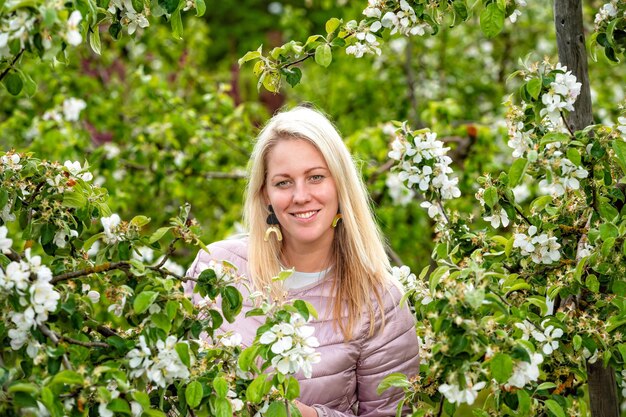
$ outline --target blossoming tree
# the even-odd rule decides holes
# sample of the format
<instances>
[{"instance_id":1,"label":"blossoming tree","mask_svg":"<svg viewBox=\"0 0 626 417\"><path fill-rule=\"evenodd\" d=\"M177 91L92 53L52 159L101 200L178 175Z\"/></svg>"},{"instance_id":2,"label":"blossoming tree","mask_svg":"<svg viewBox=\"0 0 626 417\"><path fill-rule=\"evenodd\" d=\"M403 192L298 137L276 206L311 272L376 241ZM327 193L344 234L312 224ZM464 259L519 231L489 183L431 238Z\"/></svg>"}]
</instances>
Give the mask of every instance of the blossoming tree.
<instances>
[{"instance_id":1,"label":"blossoming tree","mask_svg":"<svg viewBox=\"0 0 626 417\"><path fill-rule=\"evenodd\" d=\"M406 284L418 321L418 334L422 342L422 373L412 381L401 375L392 375L379 387L403 386L416 416L454 414L458 405L480 403L473 415L576 415L619 416L617 385L624 386L626 351L623 336L625 298L623 231L623 179L626 172L626 119L623 106L616 125L593 124L580 1L555 1L554 12L560 62L528 63L514 75L522 80L517 94L507 102L508 141L514 159L508 171L483 175L476 193L483 217L492 229L476 229L468 216L445 207L461 194L447 155L449 149L428 129L414 131L405 123L399 125L389 153L400 180L424 198L422 205L434 220L439 242L433 253L437 268L425 267L417 278L406 266L393 271ZM259 85L276 92L283 79L295 86L303 76L298 64L310 57L323 66L330 66L334 50L341 48L354 57L381 53L381 43L391 35L418 36L437 33L441 24L457 25L477 12L484 35L495 36L501 31L507 17L513 24L523 12L526 1L483 1L471 6L462 0L446 3L404 0L389 2L371 0L363 11L364 19L357 21L328 20L325 35L312 35L304 44L294 41L263 54L261 49L246 54L239 63L254 62ZM598 8L591 42L613 60L625 50L626 4L611 1ZM528 205L516 198L512 189L523 184L535 183L537 196Z\"/></svg>"}]
</instances>

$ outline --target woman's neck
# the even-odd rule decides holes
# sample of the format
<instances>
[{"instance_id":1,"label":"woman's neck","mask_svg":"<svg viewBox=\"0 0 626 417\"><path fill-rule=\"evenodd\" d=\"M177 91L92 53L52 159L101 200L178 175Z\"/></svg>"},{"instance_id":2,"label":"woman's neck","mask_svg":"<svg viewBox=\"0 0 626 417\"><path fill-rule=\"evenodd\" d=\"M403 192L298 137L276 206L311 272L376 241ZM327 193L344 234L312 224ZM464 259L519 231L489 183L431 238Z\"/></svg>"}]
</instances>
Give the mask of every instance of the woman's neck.
<instances>
[{"instance_id":1,"label":"woman's neck","mask_svg":"<svg viewBox=\"0 0 626 417\"><path fill-rule=\"evenodd\" d=\"M294 269L300 272L317 272L325 270L330 267L331 259L331 247L311 248L293 248L285 245L281 258L281 262L285 267Z\"/></svg>"}]
</instances>

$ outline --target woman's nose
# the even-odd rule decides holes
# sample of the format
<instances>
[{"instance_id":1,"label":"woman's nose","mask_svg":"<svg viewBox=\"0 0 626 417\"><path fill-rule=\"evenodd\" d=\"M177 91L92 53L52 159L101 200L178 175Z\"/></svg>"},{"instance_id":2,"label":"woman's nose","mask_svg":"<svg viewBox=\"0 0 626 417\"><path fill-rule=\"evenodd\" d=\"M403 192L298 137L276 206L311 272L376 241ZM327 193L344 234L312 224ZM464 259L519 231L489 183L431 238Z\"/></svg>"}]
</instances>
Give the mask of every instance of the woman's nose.
<instances>
[{"instance_id":1,"label":"woman's nose","mask_svg":"<svg viewBox=\"0 0 626 417\"><path fill-rule=\"evenodd\" d=\"M303 182L297 182L294 188L293 201L296 203L304 203L310 200L310 192L309 188L307 184Z\"/></svg>"}]
</instances>

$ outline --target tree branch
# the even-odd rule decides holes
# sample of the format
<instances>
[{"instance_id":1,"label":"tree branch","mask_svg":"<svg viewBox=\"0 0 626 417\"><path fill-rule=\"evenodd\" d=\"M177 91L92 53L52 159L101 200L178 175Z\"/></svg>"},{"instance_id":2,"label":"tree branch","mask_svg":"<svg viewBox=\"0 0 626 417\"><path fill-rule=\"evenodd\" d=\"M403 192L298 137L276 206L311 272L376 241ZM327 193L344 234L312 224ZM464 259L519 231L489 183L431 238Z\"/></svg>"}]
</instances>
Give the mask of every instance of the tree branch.
<instances>
[{"instance_id":1,"label":"tree branch","mask_svg":"<svg viewBox=\"0 0 626 417\"><path fill-rule=\"evenodd\" d=\"M38 325L38 329L56 345L60 344L59 343L59 339L55 333L51 331L48 327L42 324ZM66 355L67 354L63 354L62 356L62 360L64 365L68 370L72 370L73 368Z\"/></svg>"},{"instance_id":2,"label":"tree branch","mask_svg":"<svg viewBox=\"0 0 626 417\"><path fill-rule=\"evenodd\" d=\"M54 276L50 282L53 284L71 279L96 273L104 272L117 269L126 270L130 267L130 263L126 261L119 261L121 262L106 263L78 271L75 271Z\"/></svg>"},{"instance_id":3,"label":"tree branch","mask_svg":"<svg viewBox=\"0 0 626 417\"><path fill-rule=\"evenodd\" d=\"M10 65L0 74L0 80L1 82L4 78L9 72L13 67L25 51L25 49L23 49L19 51L19 52L14 58Z\"/></svg>"}]
</instances>

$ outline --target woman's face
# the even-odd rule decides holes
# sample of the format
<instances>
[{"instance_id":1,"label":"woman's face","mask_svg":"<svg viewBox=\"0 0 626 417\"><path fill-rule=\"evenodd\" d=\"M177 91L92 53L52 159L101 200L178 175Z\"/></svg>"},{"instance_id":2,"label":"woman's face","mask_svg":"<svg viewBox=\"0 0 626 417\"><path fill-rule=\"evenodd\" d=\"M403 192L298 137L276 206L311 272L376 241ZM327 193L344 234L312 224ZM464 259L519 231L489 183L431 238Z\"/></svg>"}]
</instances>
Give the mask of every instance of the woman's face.
<instances>
[{"instance_id":1,"label":"woman's face","mask_svg":"<svg viewBox=\"0 0 626 417\"><path fill-rule=\"evenodd\" d=\"M278 142L269 152L267 158L267 174L265 182L265 194L267 203L271 204L280 223L285 245L290 249L303 250L331 246L334 234L331 224L338 211L338 196L334 180L321 153L308 141L297 139L286 139Z\"/></svg>"}]
</instances>

